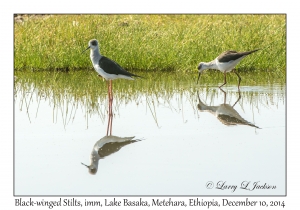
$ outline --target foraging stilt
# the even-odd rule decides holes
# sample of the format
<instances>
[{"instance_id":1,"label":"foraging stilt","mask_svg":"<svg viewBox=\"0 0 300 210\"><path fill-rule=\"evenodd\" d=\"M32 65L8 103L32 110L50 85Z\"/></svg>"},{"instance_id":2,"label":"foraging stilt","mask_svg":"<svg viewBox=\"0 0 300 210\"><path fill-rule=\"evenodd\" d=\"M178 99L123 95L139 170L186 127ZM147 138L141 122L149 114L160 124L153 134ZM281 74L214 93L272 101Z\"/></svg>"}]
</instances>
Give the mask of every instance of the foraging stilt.
<instances>
[{"instance_id":1,"label":"foraging stilt","mask_svg":"<svg viewBox=\"0 0 300 210\"><path fill-rule=\"evenodd\" d=\"M199 80L201 73L206 69L216 69L221 71L224 75L224 83L220 86L218 87L220 88L226 84L226 73L232 71L238 76L239 80L238 85L238 90L240 86L241 79L240 75L234 70L234 67L245 57L250 54L259 50L260 49L255 49L257 50L243 52L229 51L224 52L212 61L208 62L209 63L204 62L200 62L198 66L199 75L198 77L197 84Z\"/></svg>"}]
</instances>

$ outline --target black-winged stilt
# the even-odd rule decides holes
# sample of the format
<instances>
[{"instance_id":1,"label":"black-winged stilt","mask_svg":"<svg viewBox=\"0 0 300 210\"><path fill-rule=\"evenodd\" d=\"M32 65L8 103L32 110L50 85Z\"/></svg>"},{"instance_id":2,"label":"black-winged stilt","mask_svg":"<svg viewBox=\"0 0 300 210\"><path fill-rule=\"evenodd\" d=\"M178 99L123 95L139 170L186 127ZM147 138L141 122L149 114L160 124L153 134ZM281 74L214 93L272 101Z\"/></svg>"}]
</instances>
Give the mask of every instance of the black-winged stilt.
<instances>
[{"instance_id":1,"label":"black-winged stilt","mask_svg":"<svg viewBox=\"0 0 300 210\"><path fill-rule=\"evenodd\" d=\"M104 158L118 151L125 146L129 144L134 143L141 140L136 139L132 139L135 137L120 137L111 135L109 136L105 136L95 143L95 144L91 153L90 159L92 164L88 165L81 163L89 169L89 173L94 175L97 173L98 169L98 164L99 160Z\"/></svg>"},{"instance_id":2,"label":"black-winged stilt","mask_svg":"<svg viewBox=\"0 0 300 210\"><path fill-rule=\"evenodd\" d=\"M201 73L206 69L215 69L220 70L223 74L224 72L224 82L220 87L219 85L220 88L224 85L226 84L226 73L227 73L233 70L233 72L237 75L239 79L238 88L239 88L241 80L241 78L238 73L234 70L234 67L245 57L250 54L259 50L259 49L243 52L230 51L226 51L222 53L216 58L213 60L209 62L200 62L198 66L199 75L198 77L197 84L199 80Z\"/></svg>"},{"instance_id":3,"label":"black-winged stilt","mask_svg":"<svg viewBox=\"0 0 300 210\"><path fill-rule=\"evenodd\" d=\"M246 125L260 129L259 127L241 117L239 113L234 109L234 107L241 98L240 92L239 91L239 96L236 102L232 105L226 103L226 92L220 88L220 89L224 94L224 103L219 105L220 106L213 106L207 105L201 101L199 94L198 92L198 94L199 104L198 102L197 108L202 112L209 112L215 116L220 122L227 126L238 125Z\"/></svg>"},{"instance_id":4,"label":"black-winged stilt","mask_svg":"<svg viewBox=\"0 0 300 210\"><path fill-rule=\"evenodd\" d=\"M89 49L90 49L90 58L96 72L105 79L108 80L108 87L109 109L109 117L107 134L108 136L108 131L112 124L112 103L113 99L112 92L112 80L120 78L132 80L134 80L133 76L134 77L140 77L140 76L130 73L125 70L118 64L114 61L100 54L99 45L97 39L93 39L88 42L88 47L82 52L84 52ZM111 128L110 130L110 136L111 134Z\"/></svg>"}]
</instances>

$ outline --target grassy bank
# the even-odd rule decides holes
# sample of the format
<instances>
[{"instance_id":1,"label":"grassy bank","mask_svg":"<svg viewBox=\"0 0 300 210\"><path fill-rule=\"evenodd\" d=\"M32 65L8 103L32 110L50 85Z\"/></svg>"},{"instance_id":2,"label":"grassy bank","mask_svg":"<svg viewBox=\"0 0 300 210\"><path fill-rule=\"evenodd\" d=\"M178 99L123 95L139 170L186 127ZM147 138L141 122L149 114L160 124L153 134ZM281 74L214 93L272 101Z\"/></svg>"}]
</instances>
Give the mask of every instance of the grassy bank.
<instances>
[{"instance_id":1,"label":"grassy bank","mask_svg":"<svg viewBox=\"0 0 300 210\"><path fill-rule=\"evenodd\" d=\"M95 38L99 40L102 54L111 58L116 61L126 69L132 71L170 71L195 72L197 65L200 61L210 61L223 51L230 49L240 51L259 48L263 49L247 58L238 66L239 71L271 72L280 77L285 76L286 62L286 22L285 15L50 15L37 18L25 17L22 21L15 22L14 29L15 35L14 52L14 67L15 71L24 70L65 70L92 69L88 52L80 54L86 47L90 39Z\"/></svg>"},{"instance_id":2,"label":"grassy bank","mask_svg":"<svg viewBox=\"0 0 300 210\"><path fill-rule=\"evenodd\" d=\"M21 109L28 110L30 106L36 107L34 103L39 104L43 101L49 101L49 106L53 107L53 121L56 122L57 116L61 116L65 125L76 116L76 110L85 112L87 123L90 116L97 113L102 120L106 120L108 108L107 83L103 81L92 71L83 70L81 71L57 72L43 71L31 73L24 71L16 71L18 78L15 83L15 98L20 97L19 103L14 104L16 109ZM207 85L201 84L196 85L196 74L191 74L162 72L159 74L155 74L149 79L137 79L133 81L123 80L117 80L113 82L113 93L114 97L113 108L114 113L118 115L118 111L120 104L134 103L138 106L143 106L148 108L155 118L155 107L161 106L176 111L184 109L189 109L189 107L182 107L183 101L188 100L191 106L197 114L198 93L202 100L214 105L218 105L223 103L223 93L217 87L218 80L220 85L223 81L222 74L215 72L203 75L203 82L206 82L209 78L213 77L217 80L215 85L211 84ZM256 79L257 74L252 72L252 75L248 74L242 75L243 80L242 85L248 84L249 86L243 86L241 94L242 98L239 103L246 106L250 105L255 109L276 106L281 103L285 103L285 95L283 91L284 85L279 83L281 81L272 80L269 85L265 85L259 86L260 81L264 84L265 80L260 78ZM227 103L233 105L238 97L236 76L234 74L228 77L228 84L223 88L227 93ZM251 84L258 85L259 87L252 88ZM38 104L36 113L40 112ZM260 77L263 78L267 77L267 74ZM228 85L234 85L229 88Z\"/></svg>"},{"instance_id":3,"label":"grassy bank","mask_svg":"<svg viewBox=\"0 0 300 210\"><path fill-rule=\"evenodd\" d=\"M107 83L103 79L98 77L94 71L84 70L78 71L61 72L53 71L41 71L30 74L26 71L18 71L14 74L17 76L16 84L23 84L20 86L28 86L33 87L38 90L42 90L45 92L53 93L55 95L61 95L66 93L75 98L81 98L87 96L97 99L99 97L107 98ZM133 81L124 80L120 79L113 82L113 93L133 97L135 94L137 98L141 94L151 95L152 94L166 96L166 95L171 96L176 93L181 92L195 92L210 87L217 87L223 83L223 75L219 72L214 72L203 74L200 82L196 85L197 73L191 73L187 74L179 72L170 73L168 72L161 72L158 74L151 74L151 77L144 79L137 79ZM284 85L285 83L282 79L273 77L266 72L264 73L259 73L255 72L251 74L245 73L241 74L242 79L241 86L261 86ZM234 74L229 74L227 77L227 83L224 87L225 91L229 86L233 86L234 91L237 91L238 77ZM264 78L270 78L269 82Z\"/></svg>"}]
</instances>

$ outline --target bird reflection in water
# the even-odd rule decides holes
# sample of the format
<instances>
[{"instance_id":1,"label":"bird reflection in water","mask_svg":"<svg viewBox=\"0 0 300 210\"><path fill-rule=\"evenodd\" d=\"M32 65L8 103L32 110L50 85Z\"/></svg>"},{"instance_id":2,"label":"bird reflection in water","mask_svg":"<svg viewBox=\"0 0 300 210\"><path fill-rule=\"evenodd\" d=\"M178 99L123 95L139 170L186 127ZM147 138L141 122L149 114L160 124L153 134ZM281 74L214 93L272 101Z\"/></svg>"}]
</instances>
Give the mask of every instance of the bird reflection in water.
<instances>
[{"instance_id":1,"label":"bird reflection in water","mask_svg":"<svg viewBox=\"0 0 300 210\"><path fill-rule=\"evenodd\" d=\"M89 173L94 175L97 173L98 169L98 164L99 160L104 158L118 151L123 147L132 143L134 143L141 140L135 139L134 140L134 136L132 137L120 137L111 135L112 125L111 123L108 123L107 134L109 131L110 135L105 136L96 142L91 153L90 160L91 161L90 165L85 165L87 164L81 163L89 169ZM113 115L109 115L109 117L108 122L113 122L112 121L112 119Z\"/></svg>"},{"instance_id":2,"label":"bird reflection in water","mask_svg":"<svg viewBox=\"0 0 300 210\"><path fill-rule=\"evenodd\" d=\"M123 147L132 143L139 141L133 137L121 137L110 135L112 136L105 136L95 143L95 144L91 153L91 163L90 165L86 165L82 163L84 165L89 169L89 173L93 175L97 173L98 169L98 164L99 160L104 158L118 151Z\"/></svg>"},{"instance_id":3,"label":"bird reflection in water","mask_svg":"<svg viewBox=\"0 0 300 210\"><path fill-rule=\"evenodd\" d=\"M218 88L224 93L224 103L218 106L209 106L203 103L200 98L199 93L198 94L198 98L199 102L197 106L198 109L202 112L209 112L216 116L219 121L225 125L229 126L234 125L246 125L260 129L259 127L241 117L239 113L234 109L234 107L241 98L240 90L239 92L239 96L237 100L232 106L228 104L226 104L226 93L222 88Z\"/></svg>"}]
</instances>

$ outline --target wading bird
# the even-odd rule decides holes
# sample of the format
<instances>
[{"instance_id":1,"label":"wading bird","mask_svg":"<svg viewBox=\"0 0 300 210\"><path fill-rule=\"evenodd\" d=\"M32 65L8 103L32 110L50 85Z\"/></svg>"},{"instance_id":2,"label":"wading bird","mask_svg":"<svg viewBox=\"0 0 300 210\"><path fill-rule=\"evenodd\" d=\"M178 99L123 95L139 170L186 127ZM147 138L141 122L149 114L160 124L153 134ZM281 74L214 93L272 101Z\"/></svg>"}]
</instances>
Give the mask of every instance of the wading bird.
<instances>
[{"instance_id":1,"label":"wading bird","mask_svg":"<svg viewBox=\"0 0 300 210\"><path fill-rule=\"evenodd\" d=\"M110 127L110 134L111 136L112 115L112 103L113 99L112 90L112 80L120 78L131 80L134 80L133 76L134 77L141 77L139 76L128 72L122 68L119 64L112 60L100 54L99 45L97 39L93 39L88 42L88 46L82 53L90 49L90 58L92 62L93 66L95 70L98 74L99 75L108 81L108 88L109 110L109 117L107 133L108 136L108 131Z\"/></svg>"},{"instance_id":2,"label":"wading bird","mask_svg":"<svg viewBox=\"0 0 300 210\"><path fill-rule=\"evenodd\" d=\"M198 66L199 75L198 77L197 84L199 80L201 73L206 69L216 69L220 71L224 74L224 82L219 88L226 84L226 73L232 71L237 75L239 79L238 88L240 87L241 78L238 73L234 70L234 67L244 58L248 55L259 50L260 49L255 49L257 50L242 52L230 51L226 51L222 53L216 58L213 60L209 62L200 62Z\"/></svg>"}]
</instances>

